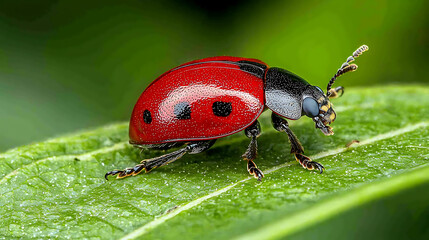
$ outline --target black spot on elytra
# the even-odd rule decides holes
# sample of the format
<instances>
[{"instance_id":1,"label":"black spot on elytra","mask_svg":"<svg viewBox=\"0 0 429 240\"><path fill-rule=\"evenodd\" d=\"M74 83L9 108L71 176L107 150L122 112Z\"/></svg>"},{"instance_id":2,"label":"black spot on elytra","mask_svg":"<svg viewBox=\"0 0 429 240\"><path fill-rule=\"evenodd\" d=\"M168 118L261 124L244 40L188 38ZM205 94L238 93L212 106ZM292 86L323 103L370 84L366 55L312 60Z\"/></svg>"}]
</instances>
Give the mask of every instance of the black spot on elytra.
<instances>
[{"instance_id":1,"label":"black spot on elytra","mask_svg":"<svg viewBox=\"0 0 429 240\"><path fill-rule=\"evenodd\" d=\"M262 79L264 78L265 70L268 67L265 65L260 63L248 61L246 60L240 60L242 61L238 61L240 69L244 71L248 72Z\"/></svg>"},{"instance_id":2,"label":"black spot on elytra","mask_svg":"<svg viewBox=\"0 0 429 240\"><path fill-rule=\"evenodd\" d=\"M190 119L191 117L191 108L189 103L187 102L180 102L174 106L174 112L173 112L177 119L185 120L186 119Z\"/></svg>"},{"instance_id":3,"label":"black spot on elytra","mask_svg":"<svg viewBox=\"0 0 429 240\"><path fill-rule=\"evenodd\" d=\"M143 119L146 124L150 124L152 122L152 118L151 113L149 110L145 110L143 113Z\"/></svg>"},{"instance_id":4,"label":"black spot on elytra","mask_svg":"<svg viewBox=\"0 0 429 240\"><path fill-rule=\"evenodd\" d=\"M217 116L222 117L226 117L230 115L232 111L232 104L231 102L227 102L217 101L218 102L214 102L212 106L213 113Z\"/></svg>"}]
</instances>

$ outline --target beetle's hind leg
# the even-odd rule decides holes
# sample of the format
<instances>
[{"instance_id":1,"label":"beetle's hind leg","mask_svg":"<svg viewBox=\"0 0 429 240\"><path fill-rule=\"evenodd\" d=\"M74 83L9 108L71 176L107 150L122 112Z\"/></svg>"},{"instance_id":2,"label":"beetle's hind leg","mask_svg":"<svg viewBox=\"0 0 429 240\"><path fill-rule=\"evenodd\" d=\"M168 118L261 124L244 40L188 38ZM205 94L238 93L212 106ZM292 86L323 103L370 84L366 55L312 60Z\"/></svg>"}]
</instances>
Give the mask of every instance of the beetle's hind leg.
<instances>
[{"instance_id":1,"label":"beetle's hind leg","mask_svg":"<svg viewBox=\"0 0 429 240\"><path fill-rule=\"evenodd\" d=\"M199 153L208 149L213 145L216 140L207 141L191 142L185 147L178 150L155 158L142 160L141 163L133 167L127 168L123 170L114 170L105 174L106 181L108 176L110 175L114 176L117 175L117 178L124 178L130 176L134 176L140 173L144 170L148 172L155 168L163 166L175 161L180 158L187 153L192 154Z\"/></svg>"},{"instance_id":2,"label":"beetle's hind leg","mask_svg":"<svg viewBox=\"0 0 429 240\"><path fill-rule=\"evenodd\" d=\"M287 120L284 119L274 113L272 113L272 120L274 128L278 131L283 131L284 133L285 131L288 136L291 146L291 153L295 155L296 160L300 163L301 166L309 170L311 170L318 169L321 174L326 169L320 163L313 161L308 157L303 154L304 150L301 144L290 128L289 128Z\"/></svg>"},{"instance_id":3,"label":"beetle's hind leg","mask_svg":"<svg viewBox=\"0 0 429 240\"><path fill-rule=\"evenodd\" d=\"M256 158L257 154L257 142L256 138L260 135L261 131L260 130L260 125L258 121L257 120L251 125L245 129L245 134L249 139L250 137L251 141L245 153L242 155L243 159L248 161L247 167L249 174L253 175L256 179L257 178L259 182L264 176L264 175L261 170L257 168L256 164L252 161Z\"/></svg>"},{"instance_id":4,"label":"beetle's hind leg","mask_svg":"<svg viewBox=\"0 0 429 240\"><path fill-rule=\"evenodd\" d=\"M127 168L122 170L114 170L107 173L105 175L106 180L108 180L107 176L111 175L113 176L117 175L117 179L122 178L124 178L130 176L134 176L140 173L144 170L148 172L157 167L163 166L180 158L185 154L188 152L188 147L186 147L175 151L155 158L149 159L147 159L140 162L142 163L135 165L137 166Z\"/></svg>"}]
</instances>

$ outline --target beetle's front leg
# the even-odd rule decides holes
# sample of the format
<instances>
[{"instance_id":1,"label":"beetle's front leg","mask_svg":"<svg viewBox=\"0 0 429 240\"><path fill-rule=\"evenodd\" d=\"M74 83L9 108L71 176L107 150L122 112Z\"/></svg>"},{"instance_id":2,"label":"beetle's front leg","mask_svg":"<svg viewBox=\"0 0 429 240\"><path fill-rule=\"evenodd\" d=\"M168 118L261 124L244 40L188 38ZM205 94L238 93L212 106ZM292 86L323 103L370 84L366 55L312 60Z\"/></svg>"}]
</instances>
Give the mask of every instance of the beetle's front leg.
<instances>
[{"instance_id":1,"label":"beetle's front leg","mask_svg":"<svg viewBox=\"0 0 429 240\"><path fill-rule=\"evenodd\" d=\"M313 161L308 157L303 154L304 150L301 144L290 128L289 128L287 120L284 119L274 113L272 113L272 121L274 128L278 131L285 132L288 136L291 146L291 153L295 155L296 160L299 162L301 166L309 170L311 170L318 169L322 174L324 170L324 169L323 165L314 161Z\"/></svg>"},{"instance_id":2,"label":"beetle's front leg","mask_svg":"<svg viewBox=\"0 0 429 240\"><path fill-rule=\"evenodd\" d=\"M344 87L340 86L334 89L330 89L328 93L327 94L330 99L335 98L341 97L344 93Z\"/></svg>"}]
</instances>

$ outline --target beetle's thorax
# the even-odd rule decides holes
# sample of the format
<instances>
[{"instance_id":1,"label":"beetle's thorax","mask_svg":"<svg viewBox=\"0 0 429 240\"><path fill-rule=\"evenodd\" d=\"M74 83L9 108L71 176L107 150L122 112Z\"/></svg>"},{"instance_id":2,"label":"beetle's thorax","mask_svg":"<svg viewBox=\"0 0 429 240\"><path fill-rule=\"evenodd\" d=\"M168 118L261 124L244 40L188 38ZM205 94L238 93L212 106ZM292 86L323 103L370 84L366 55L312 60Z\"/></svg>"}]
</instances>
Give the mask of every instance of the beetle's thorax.
<instances>
[{"instance_id":1,"label":"beetle's thorax","mask_svg":"<svg viewBox=\"0 0 429 240\"><path fill-rule=\"evenodd\" d=\"M286 70L279 68L274 67L267 70L265 80L265 84L264 88L265 94L265 105L270 109L276 113L284 117L295 120L300 118L302 114L302 98L304 92L310 84L298 76Z\"/></svg>"}]
</instances>

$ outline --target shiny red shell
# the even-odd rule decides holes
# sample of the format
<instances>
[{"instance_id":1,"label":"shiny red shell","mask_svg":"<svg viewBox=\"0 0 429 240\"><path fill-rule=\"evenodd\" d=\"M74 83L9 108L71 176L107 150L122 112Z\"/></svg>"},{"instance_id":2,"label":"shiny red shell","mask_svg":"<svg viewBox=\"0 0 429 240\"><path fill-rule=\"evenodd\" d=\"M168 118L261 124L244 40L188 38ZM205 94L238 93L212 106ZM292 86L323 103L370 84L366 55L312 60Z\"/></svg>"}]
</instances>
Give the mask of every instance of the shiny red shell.
<instances>
[{"instance_id":1,"label":"shiny red shell","mask_svg":"<svg viewBox=\"0 0 429 240\"><path fill-rule=\"evenodd\" d=\"M227 136L243 130L254 122L260 115L264 108L264 83L263 76L258 76L247 71L243 71L237 63L241 61L251 62L266 66L266 64L258 60L234 57L213 57L186 63L168 71L152 82L140 96L133 110L129 130L130 142L134 144L157 144L171 142L209 140ZM222 116L214 115L214 102L222 102L230 104L232 110L228 116ZM178 106L187 106L191 116L179 118L177 110Z\"/></svg>"}]
</instances>

